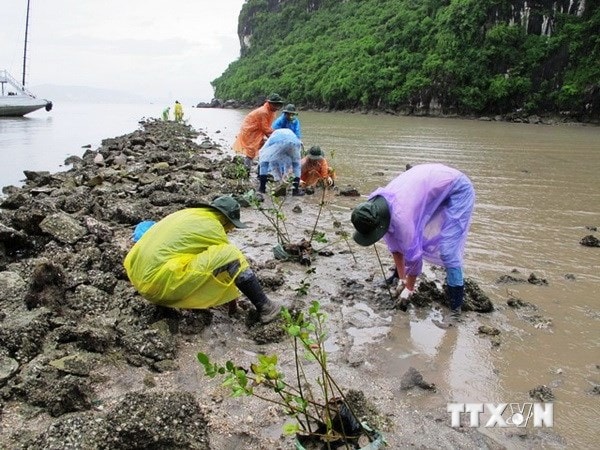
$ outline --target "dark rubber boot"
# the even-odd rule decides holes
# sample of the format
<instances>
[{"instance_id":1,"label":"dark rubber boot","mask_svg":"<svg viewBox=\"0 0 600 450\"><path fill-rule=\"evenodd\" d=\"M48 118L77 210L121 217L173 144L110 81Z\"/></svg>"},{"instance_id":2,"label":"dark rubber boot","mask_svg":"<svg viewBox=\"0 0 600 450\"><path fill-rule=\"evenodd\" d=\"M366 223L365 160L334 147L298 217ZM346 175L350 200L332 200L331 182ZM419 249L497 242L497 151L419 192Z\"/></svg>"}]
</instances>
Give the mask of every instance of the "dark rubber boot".
<instances>
[{"instance_id":1,"label":"dark rubber boot","mask_svg":"<svg viewBox=\"0 0 600 450\"><path fill-rule=\"evenodd\" d=\"M456 326L460 319L464 297L464 286L448 286L448 292L450 303L451 310L443 319L443 321L433 320L433 323L440 328L445 329Z\"/></svg>"},{"instance_id":2,"label":"dark rubber boot","mask_svg":"<svg viewBox=\"0 0 600 450\"><path fill-rule=\"evenodd\" d=\"M259 175L259 193L265 194L266 192L266 186L268 179L268 175Z\"/></svg>"},{"instance_id":3,"label":"dark rubber boot","mask_svg":"<svg viewBox=\"0 0 600 450\"><path fill-rule=\"evenodd\" d=\"M464 285L462 286L448 286L448 293L450 302L450 306L451 310L459 310L462 306L464 298Z\"/></svg>"},{"instance_id":4,"label":"dark rubber boot","mask_svg":"<svg viewBox=\"0 0 600 450\"><path fill-rule=\"evenodd\" d=\"M296 177L295 179L294 177L293 183L292 196L304 196L305 194L304 190L303 190L299 188L300 178Z\"/></svg>"},{"instance_id":5,"label":"dark rubber boot","mask_svg":"<svg viewBox=\"0 0 600 450\"><path fill-rule=\"evenodd\" d=\"M269 299L265 294L258 279L252 270L248 269L239 274L235 281L235 283L239 290L247 297L257 310L261 322L266 324L272 321L278 317L280 312L280 307Z\"/></svg>"}]
</instances>

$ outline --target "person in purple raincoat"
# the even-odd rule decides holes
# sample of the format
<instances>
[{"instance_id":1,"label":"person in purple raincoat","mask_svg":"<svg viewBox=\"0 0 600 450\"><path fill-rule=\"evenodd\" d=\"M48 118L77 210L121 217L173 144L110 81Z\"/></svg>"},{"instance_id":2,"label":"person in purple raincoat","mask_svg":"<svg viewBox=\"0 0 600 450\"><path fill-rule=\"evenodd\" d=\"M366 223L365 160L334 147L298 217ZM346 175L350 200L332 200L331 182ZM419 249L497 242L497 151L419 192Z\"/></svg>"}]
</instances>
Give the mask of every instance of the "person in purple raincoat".
<instances>
[{"instance_id":1,"label":"person in purple raincoat","mask_svg":"<svg viewBox=\"0 0 600 450\"><path fill-rule=\"evenodd\" d=\"M360 245L369 246L383 238L392 254L399 280L397 291L405 305L413 292L417 276L421 274L423 261L444 266L452 313L436 325L446 328L454 324L460 315L464 297L463 254L475 201L474 188L469 178L458 170L438 163L415 165L395 178L386 186L377 189L369 196L369 200L356 206L352 213L351 220L356 230L352 238Z\"/></svg>"}]
</instances>

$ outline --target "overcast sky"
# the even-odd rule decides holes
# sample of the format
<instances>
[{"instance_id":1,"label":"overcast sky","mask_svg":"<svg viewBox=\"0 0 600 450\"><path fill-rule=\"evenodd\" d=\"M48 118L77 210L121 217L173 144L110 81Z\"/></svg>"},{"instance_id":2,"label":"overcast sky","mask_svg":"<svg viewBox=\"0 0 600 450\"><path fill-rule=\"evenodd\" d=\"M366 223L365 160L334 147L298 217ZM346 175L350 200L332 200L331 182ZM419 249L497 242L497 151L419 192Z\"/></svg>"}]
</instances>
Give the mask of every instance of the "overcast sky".
<instances>
[{"instance_id":1,"label":"overcast sky","mask_svg":"<svg viewBox=\"0 0 600 450\"><path fill-rule=\"evenodd\" d=\"M208 101L214 96L210 81L219 76L239 55L240 48L237 33L238 15L245 0L30 0L27 78L27 86L50 84L65 86L85 86L126 91L143 96L149 100L178 99L185 103ZM21 80L27 0L0 0L0 69L8 69L16 79Z\"/></svg>"}]
</instances>

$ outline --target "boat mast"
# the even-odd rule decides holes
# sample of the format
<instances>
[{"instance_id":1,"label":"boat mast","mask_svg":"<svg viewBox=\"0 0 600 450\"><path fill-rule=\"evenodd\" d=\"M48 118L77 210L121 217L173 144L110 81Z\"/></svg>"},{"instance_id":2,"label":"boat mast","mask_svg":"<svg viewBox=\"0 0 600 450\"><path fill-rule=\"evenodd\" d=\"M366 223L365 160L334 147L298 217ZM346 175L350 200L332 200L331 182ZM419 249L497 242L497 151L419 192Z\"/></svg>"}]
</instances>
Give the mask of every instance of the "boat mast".
<instances>
[{"instance_id":1,"label":"boat mast","mask_svg":"<svg viewBox=\"0 0 600 450\"><path fill-rule=\"evenodd\" d=\"M27 0L27 8L26 19L25 36L24 49L23 60L22 81L22 85L25 86L26 78L26 58L27 54L28 32L29 15L30 7L30 0Z\"/></svg>"}]
</instances>

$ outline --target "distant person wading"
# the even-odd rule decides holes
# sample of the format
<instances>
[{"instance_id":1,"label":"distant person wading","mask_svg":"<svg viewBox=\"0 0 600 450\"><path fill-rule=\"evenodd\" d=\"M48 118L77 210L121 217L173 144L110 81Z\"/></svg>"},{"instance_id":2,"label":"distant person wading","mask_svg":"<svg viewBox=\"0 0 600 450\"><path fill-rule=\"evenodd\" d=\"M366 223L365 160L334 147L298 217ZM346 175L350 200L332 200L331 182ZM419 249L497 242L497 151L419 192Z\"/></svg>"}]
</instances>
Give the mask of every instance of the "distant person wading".
<instances>
[{"instance_id":1,"label":"distant person wading","mask_svg":"<svg viewBox=\"0 0 600 450\"><path fill-rule=\"evenodd\" d=\"M176 100L174 107L174 117L176 122L182 122L184 114L182 104L177 101Z\"/></svg>"}]
</instances>

